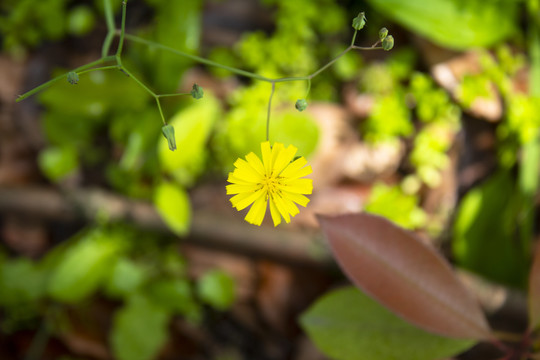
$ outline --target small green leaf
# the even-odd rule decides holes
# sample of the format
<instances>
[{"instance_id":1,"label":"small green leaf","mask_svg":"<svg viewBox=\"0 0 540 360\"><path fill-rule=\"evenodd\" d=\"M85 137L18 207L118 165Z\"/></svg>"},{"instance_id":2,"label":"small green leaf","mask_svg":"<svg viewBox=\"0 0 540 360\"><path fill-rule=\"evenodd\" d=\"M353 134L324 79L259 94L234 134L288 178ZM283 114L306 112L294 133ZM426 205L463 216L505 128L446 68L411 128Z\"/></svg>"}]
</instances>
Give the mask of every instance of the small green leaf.
<instances>
[{"instance_id":1,"label":"small green leaf","mask_svg":"<svg viewBox=\"0 0 540 360\"><path fill-rule=\"evenodd\" d=\"M134 296L127 304L115 314L111 335L111 342L114 355L117 360L150 360L155 358L158 352L167 339L167 325L169 318L167 311L142 296Z\"/></svg>"},{"instance_id":2,"label":"small green leaf","mask_svg":"<svg viewBox=\"0 0 540 360\"><path fill-rule=\"evenodd\" d=\"M147 279L149 274L146 269L128 258L120 258L113 267L110 275L106 284L105 290L108 295L114 297L124 297L133 293L136 292Z\"/></svg>"},{"instance_id":3,"label":"small green leaf","mask_svg":"<svg viewBox=\"0 0 540 360\"><path fill-rule=\"evenodd\" d=\"M70 146L63 146L61 147L51 147L47 148L40 153L38 160L40 168L49 179L53 181L57 181L68 175L76 170L78 166L78 155L76 149Z\"/></svg>"},{"instance_id":4,"label":"small green leaf","mask_svg":"<svg viewBox=\"0 0 540 360\"><path fill-rule=\"evenodd\" d=\"M340 360L374 359L381 360L429 360L445 358L461 352L473 345L476 341L452 339L432 334L422 330L410 324L398 317L354 287L347 287L324 295L301 316L301 325L315 343L325 354L333 359Z\"/></svg>"},{"instance_id":5,"label":"small green leaf","mask_svg":"<svg viewBox=\"0 0 540 360\"><path fill-rule=\"evenodd\" d=\"M8 261L4 261L0 260L0 304L7 307L26 302L35 302L45 294L45 280L47 273L41 270L30 260L23 258L19 258Z\"/></svg>"},{"instance_id":6,"label":"small green leaf","mask_svg":"<svg viewBox=\"0 0 540 360\"><path fill-rule=\"evenodd\" d=\"M213 270L203 275L203 276L197 283L197 291L200 297L203 301L220 310L225 310L232 305L235 299L235 285L233 279L228 275L222 271L218 270Z\"/></svg>"},{"instance_id":7,"label":"small green leaf","mask_svg":"<svg viewBox=\"0 0 540 360\"><path fill-rule=\"evenodd\" d=\"M165 182L156 187L154 195L154 204L162 218L172 231L181 236L185 235L189 229L191 217L191 211L189 198L185 190L178 185Z\"/></svg>"},{"instance_id":8,"label":"small green leaf","mask_svg":"<svg viewBox=\"0 0 540 360\"><path fill-rule=\"evenodd\" d=\"M48 285L48 294L54 299L62 302L73 303L80 301L92 294L104 281L109 275L116 256L123 244L123 239L118 232L112 232L101 230L94 230L82 238L65 252L52 272Z\"/></svg>"},{"instance_id":9,"label":"small green leaf","mask_svg":"<svg viewBox=\"0 0 540 360\"><path fill-rule=\"evenodd\" d=\"M194 300L191 284L185 279L164 279L152 283L148 288L147 293L154 303L157 304L171 313L184 315L192 319L200 320L201 315L200 308Z\"/></svg>"}]
</instances>

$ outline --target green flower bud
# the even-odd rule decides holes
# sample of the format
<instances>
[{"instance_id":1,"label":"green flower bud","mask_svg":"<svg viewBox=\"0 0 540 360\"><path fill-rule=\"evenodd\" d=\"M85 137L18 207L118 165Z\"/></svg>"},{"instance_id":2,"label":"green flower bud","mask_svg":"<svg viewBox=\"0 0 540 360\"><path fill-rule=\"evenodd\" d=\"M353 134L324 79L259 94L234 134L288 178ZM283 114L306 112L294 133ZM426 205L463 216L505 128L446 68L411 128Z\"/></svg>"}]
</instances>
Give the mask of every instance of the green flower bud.
<instances>
[{"instance_id":1,"label":"green flower bud","mask_svg":"<svg viewBox=\"0 0 540 360\"><path fill-rule=\"evenodd\" d=\"M392 35L388 35L390 36L385 37L383 41L382 42L382 46L385 51L388 51L392 49L394 45L394 39Z\"/></svg>"},{"instance_id":2,"label":"green flower bud","mask_svg":"<svg viewBox=\"0 0 540 360\"><path fill-rule=\"evenodd\" d=\"M190 93L194 99L201 99L203 96L204 92L202 87L196 84L194 84Z\"/></svg>"},{"instance_id":3,"label":"green flower bud","mask_svg":"<svg viewBox=\"0 0 540 360\"><path fill-rule=\"evenodd\" d=\"M352 22L352 27L356 30L360 30L364 27L367 20L364 12L360 12L357 17L354 18Z\"/></svg>"},{"instance_id":4,"label":"green flower bud","mask_svg":"<svg viewBox=\"0 0 540 360\"><path fill-rule=\"evenodd\" d=\"M176 143L175 138L174 127L171 125L164 125L162 128L162 132L164 136L167 140L169 149L172 151L176 150Z\"/></svg>"},{"instance_id":5,"label":"green flower bud","mask_svg":"<svg viewBox=\"0 0 540 360\"><path fill-rule=\"evenodd\" d=\"M78 83L79 79L79 77L77 73L72 71L67 74L67 80L70 84L74 85Z\"/></svg>"},{"instance_id":6,"label":"green flower bud","mask_svg":"<svg viewBox=\"0 0 540 360\"><path fill-rule=\"evenodd\" d=\"M388 29L384 27L379 30L379 38L381 41L385 39L387 37L388 33Z\"/></svg>"},{"instance_id":7,"label":"green flower bud","mask_svg":"<svg viewBox=\"0 0 540 360\"><path fill-rule=\"evenodd\" d=\"M306 109L308 105L307 101L304 99L300 99L296 101L295 108L300 112Z\"/></svg>"}]
</instances>

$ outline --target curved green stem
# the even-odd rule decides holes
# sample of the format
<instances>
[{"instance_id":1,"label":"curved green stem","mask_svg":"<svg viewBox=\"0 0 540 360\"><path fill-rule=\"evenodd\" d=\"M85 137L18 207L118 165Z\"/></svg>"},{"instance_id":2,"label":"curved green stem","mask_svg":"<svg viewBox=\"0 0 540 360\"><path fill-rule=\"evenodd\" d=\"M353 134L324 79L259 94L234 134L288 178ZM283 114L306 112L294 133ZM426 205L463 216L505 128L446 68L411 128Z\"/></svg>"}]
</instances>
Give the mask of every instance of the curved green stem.
<instances>
[{"instance_id":1,"label":"curved green stem","mask_svg":"<svg viewBox=\"0 0 540 360\"><path fill-rule=\"evenodd\" d=\"M125 26L126 14L127 0L123 0L122 3L122 13L121 24L120 37L116 55L117 58L121 58L120 57L122 53L125 35Z\"/></svg>"},{"instance_id":2,"label":"curved green stem","mask_svg":"<svg viewBox=\"0 0 540 360\"><path fill-rule=\"evenodd\" d=\"M54 83L58 81L67 77L68 72L65 73L54 78L50 80L19 96L16 100L17 103L35 94L48 87ZM71 72L80 72L86 70L95 66L109 61L114 60L114 57L105 57L79 67L70 71Z\"/></svg>"},{"instance_id":3,"label":"curved green stem","mask_svg":"<svg viewBox=\"0 0 540 360\"><path fill-rule=\"evenodd\" d=\"M110 66L106 66L94 68L88 69L89 70L79 71L76 73L79 75L81 75L92 72L102 70L116 69L119 70L122 68L117 65L112 65Z\"/></svg>"},{"instance_id":4,"label":"curved green stem","mask_svg":"<svg viewBox=\"0 0 540 360\"><path fill-rule=\"evenodd\" d=\"M270 82L274 80L248 71L243 70L220 64L216 62L194 55L151 41L129 34L125 34L125 39L138 43L144 44L148 46L164 50L190 59L206 65L220 68L242 76L263 81Z\"/></svg>"},{"instance_id":5,"label":"curved green stem","mask_svg":"<svg viewBox=\"0 0 540 360\"><path fill-rule=\"evenodd\" d=\"M174 97L178 96L191 95L191 93L174 93L172 94L159 94L155 95L159 98L166 97Z\"/></svg>"},{"instance_id":6,"label":"curved green stem","mask_svg":"<svg viewBox=\"0 0 540 360\"><path fill-rule=\"evenodd\" d=\"M271 82L272 86L272 87L268 103L267 115L266 128L266 141L269 141L269 128L270 124L271 106L272 100L275 90L275 82Z\"/></svg>"},{"instance_id":7,"label":"curved green stem","mask_svg":"<svg viewBox=\"0 0 540 360\"><path fill-rule=\"evenodd\" d=\"M122 66L121 68L120 66L121 71L122 71L132 79L140 86L145 90L152 96L157 99L158 98L157 94L148 87L141 81L130 72L129 70Z\"/></svg>"},{"instance_id":8,"label":"curved green stem","mask_svg":"<svg viewBox=\"0 0 540 360\"><path fill-rule=\"evenodd\" d=\"M163 112L159 98L159 96L154 96L162 121L164 125L167 125Z\"/></svg>"},{"instance_id":9,"label":"curved green stem","mask_svg":"<svg viewBox=\"0 0 540 360\"><path fill-rule=\"evenodd\" d=\"M106 57L110 49L115 33L115 29L113 13L112 6L110 0L104 0L104 6L105 18L108 31L102 46L102 51L101 53L102 57Z\"/></svg>"}]
</instances>

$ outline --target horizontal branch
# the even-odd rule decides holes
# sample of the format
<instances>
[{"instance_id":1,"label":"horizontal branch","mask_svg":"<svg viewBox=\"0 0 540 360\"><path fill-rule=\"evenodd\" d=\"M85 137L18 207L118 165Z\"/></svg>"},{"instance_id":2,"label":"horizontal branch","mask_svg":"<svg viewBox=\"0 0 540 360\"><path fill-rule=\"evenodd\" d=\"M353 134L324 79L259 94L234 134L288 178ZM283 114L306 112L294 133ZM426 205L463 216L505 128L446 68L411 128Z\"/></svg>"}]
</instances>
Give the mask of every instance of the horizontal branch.
<instances>
[{"instance_id":1,"label":"horizontal branch","mask_svg":"<svg viewBox=\"0 0 540 360\"><path fill-rule=\"evenodd\" d=\"M45 220L64 221L84 220L92 223L98 214L105 212L111 222L121 221L132 224L142 229L173 235L151 203L129 199L106 191L95 189L57 190L53 188L33 187L0 187L0 213L13 214L34 217ZM220 249L250 256L266 258L280 262L296 265L332 266L333 262L329 254L322 245L322 235L319 233L289 230L281 228L255 227L226 214L195 210L193 216L190 234L182 240L191 244Z\"/></svg>"}]
</instances>

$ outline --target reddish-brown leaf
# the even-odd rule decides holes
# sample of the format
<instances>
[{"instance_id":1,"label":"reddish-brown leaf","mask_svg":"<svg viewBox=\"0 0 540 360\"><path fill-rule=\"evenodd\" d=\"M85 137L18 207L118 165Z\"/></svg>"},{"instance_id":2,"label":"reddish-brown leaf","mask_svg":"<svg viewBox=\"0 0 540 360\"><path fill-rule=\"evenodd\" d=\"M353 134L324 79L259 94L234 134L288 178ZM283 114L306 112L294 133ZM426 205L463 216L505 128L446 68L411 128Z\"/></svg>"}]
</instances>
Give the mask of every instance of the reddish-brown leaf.
<instances>
[{"instance_id":1,"label":"reddish-brown leaf","mask_svg":"<svg viewBox=\"0 0 540 360\"><path fill-rule=\"evenodd\" d=\"M529 328L532 330L537 328L540 324L540 245L536 249L532 267L530 272L529 283L528 305L529 311Z\"/></svg>"},{"instance_id":2,"label":"reddish-brown leaf","mask_svg":"<svg viewBox=\"0 0 540 360\"><path fill-rule=\"evenodd\" d=\"M378 216L363 213L334 216L319 216L319 220L337 261L353 283L391 310L408 321L426 330L448 337L481 340L491 338L490 329L479 305L456 278L450 266L441 255L418 239L415 235Z\"/></svg>"}]
</instances>

